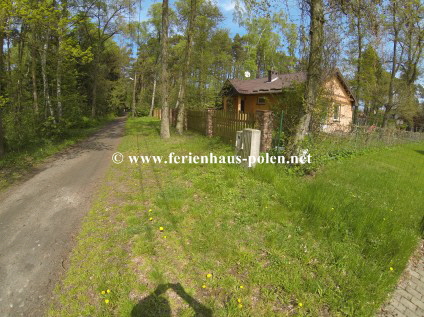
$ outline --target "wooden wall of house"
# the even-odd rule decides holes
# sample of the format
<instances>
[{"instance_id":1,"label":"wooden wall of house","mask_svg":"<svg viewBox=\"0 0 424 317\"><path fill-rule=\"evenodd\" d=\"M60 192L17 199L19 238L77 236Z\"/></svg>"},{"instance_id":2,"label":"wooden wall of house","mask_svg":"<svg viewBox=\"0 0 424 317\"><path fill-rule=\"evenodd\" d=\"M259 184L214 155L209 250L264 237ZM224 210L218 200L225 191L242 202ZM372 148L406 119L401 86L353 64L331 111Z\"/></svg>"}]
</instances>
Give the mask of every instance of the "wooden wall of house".
<instances>
[{"instance_id":1,"label":"wooden wall of house","mask_svg":"<svg viewBox=\"0 0 424 317\"><path fill-rule=\"evenodd\" d=\"M270 105L272 101L269 95L260 95L254 94L256 95L246 95L244 96L245 100L245 112L248 113L255 113L257 109L258 110L269 110L271 109L271 105ZM265 104L257 104L257 101L259 96L265 97L266 101L265 100Z\"/></svg>"},{"instance_id":2,"label":"wooden wall of house","mask_svg":"<svg viewBox=\"0 0 424 317\"><path fill-rule=\"evenodd\" d=\"M254 95L238 95L231 97L223 97L224 110L232 110L232 111L236 110L241 111L241 101L244 100L244 113L254 113L258 110L270 110L274 101L275 103L275 97L268 95L261 95L256 94ZM261 105L257 104L257 100L259 96L262 96L266 98L266 103ZM225 102L225 98L228 100Z\"/></svg>"}]
</instances>

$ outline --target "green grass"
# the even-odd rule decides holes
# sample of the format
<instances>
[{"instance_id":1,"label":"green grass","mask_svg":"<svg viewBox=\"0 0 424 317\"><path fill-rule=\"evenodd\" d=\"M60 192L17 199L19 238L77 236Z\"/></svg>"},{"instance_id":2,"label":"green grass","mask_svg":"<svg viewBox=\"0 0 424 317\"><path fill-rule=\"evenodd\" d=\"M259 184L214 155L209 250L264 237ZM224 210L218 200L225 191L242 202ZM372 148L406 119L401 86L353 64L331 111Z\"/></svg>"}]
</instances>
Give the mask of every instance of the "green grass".
<instances>
[{"instance_id":1,"label":"green grass","mask_svg":"<svg viewBox=\"0 0 424 317\"><path fill-rule=\"evenodd\" d=\"M5 189L16 181L29 174L35 166L47 158L76 143L82 139L92 134L98 130L114 118L109 116L101 119L93 120L87 119L86 123L86 127L68 129L66 132L66 137L55 140L44 139L39 142L20 151L16 151L10 152L0 158L0 191Z\"/></svg>"},{"instance_id":2,"label":"green grass","mask_svg":"<svg viewBox=\"0 0 424 317\"><path fill-rule=\"evenodd\" d=\"M195 311L208 317L209 308L215 316L373 316L395 285L419 239L424 199L424 143L415 143L377 150L362 155L328 163L313 176L301 177L288 174L284 167L259 164L253 171L234 165L132 165L127 162L111 166L93 207L84 222L71 258L71 264L62 283L58 284L48 316L195 316ZM119 150L126 155L167 155L171 152L184 155L190 152L200 155L233 155L233 150L216 140L189 133L163 141L158 137L159 121L142 118L128 120L127 131ZM242 307L238 307L237 299L241 299ZM100 294L107 289L112 291L108 294Z\"/></svg>"}]
</instances>

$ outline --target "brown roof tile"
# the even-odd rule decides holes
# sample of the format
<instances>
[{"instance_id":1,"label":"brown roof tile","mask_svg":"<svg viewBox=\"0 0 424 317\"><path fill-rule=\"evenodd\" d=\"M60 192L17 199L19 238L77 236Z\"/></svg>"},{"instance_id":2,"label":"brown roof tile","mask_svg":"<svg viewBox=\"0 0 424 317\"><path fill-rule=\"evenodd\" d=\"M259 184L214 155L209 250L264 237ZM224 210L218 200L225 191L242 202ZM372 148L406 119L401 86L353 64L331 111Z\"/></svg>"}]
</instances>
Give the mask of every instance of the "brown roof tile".
<instances>
[{"instance_id":1,"label":"brown roof tile","mask_svg":"<svg viewBox=\"0 0 424 317\"><path fill-rule=\"evenodd\" d=\"M306 79L306 72L297 72L299 73L284 74L280 74L270 82L268 81L268 77L256 79L246 80L233 79L229 81L234 88L241 94L276 93L281 92L283 88L287 88L295 84L304 82Z\"/></svg>"}]
</instances>

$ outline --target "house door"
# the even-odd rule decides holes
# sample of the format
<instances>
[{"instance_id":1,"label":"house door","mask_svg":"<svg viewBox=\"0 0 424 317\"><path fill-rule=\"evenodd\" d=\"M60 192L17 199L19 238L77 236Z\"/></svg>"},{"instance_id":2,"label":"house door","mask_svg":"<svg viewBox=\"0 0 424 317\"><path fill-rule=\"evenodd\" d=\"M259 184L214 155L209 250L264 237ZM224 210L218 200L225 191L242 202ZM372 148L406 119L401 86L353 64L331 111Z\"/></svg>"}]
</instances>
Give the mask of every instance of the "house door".
<instances>
[{"instance_id":1,"label":"house door","mask_svg":"<svg viewBox=\"0 0 424 317\"><path fill-rule=\"evenodd\" d=\"M241 101L240 111L244 113L245 111L245 102L246 101L242 100Z\"/></svg>"}]
</instances>

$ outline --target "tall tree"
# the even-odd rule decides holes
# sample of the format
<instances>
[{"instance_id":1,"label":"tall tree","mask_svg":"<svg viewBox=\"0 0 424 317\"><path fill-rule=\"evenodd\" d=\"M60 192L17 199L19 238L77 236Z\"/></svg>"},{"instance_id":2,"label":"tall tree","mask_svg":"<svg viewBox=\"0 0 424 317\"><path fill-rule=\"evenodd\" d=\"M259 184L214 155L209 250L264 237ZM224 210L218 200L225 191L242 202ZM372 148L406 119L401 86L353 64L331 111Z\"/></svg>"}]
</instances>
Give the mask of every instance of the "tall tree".
<instances>
[{"instance_id":1,"label":"tall tree","mask_svg":"<svg viewBox=\"0 0 424 317\"><path fill-rule=\"evenodd\" d=\"M185 58L181 79L181 85L178 96L178 114L176 128L179 134L183 133L184 126L185 108L185 97L187 81L187 77L190 70L191 59L192 43L194 30L194 26L197 13L197 0L190 0L190 10L186 33L187 43Z\"/></svg>"},{"instance_id":2,"label":"tall tree","mask_svg":"<svg viewBox=\"0 0 424 317\"><path fill-rule=\"evenodd\" d=\"M402 62L404 50L402 46L400 46L400 40L401 28L405 21L405 15L402 14L402 4L403 0L391 0L387 5L386 11L388 15L388 28L392 38L392 49L390 77L388 93L388 101L385 107L383 118L382 126L386 128L390 113L394 106L395 84L396 78L401 62Z\"/></svg>"},{"instance_id":3,"label":"tall tree","mask_svg":"<svg viewBox=\"0 0 424 317\"><path fill-rule=\"evenodd\" d=\"M169 118L169 103L168 99L169 95L168 72L168 43L169 11L169 5L168 0L163 0L162 5L162 16L161 47L161 74L160 78L162 105L161 128L160 134L162 139L166 139L170 137Z\"/></svg>"},{"instance_id":4,"label":"tall tree","mask_svg":"<svg viewBox=\"0 0 424 317\"><path fill-rule=\"evenodd\" d=\"M305 91L304 98L304 102L301 107L300 112L300 118L296 128L295 133L290 142L288 152L291 156L299 153L300 145L308 132L311 119L312 112L316 107L321 82L323 45L324 37L324 15L323 0L307 0L310 16L310 29L309 34L310 38L309 53Z\"/></svg>"}]
</instances>

